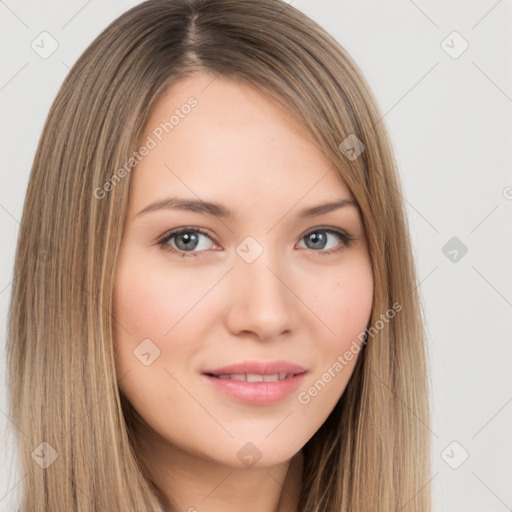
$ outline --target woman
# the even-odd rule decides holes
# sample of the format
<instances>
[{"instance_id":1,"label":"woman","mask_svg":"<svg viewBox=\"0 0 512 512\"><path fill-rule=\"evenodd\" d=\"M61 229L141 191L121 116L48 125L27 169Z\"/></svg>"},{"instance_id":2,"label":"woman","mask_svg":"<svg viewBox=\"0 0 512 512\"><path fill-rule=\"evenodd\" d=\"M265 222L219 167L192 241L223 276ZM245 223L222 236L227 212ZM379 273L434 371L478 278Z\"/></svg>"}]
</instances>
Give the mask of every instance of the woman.
<instances>
[{"instance_id":1,"label":"woman","mask_svg":"<svg viewBox=\"0 0 512 512\"><path fill-rule=\"evenodd\" d=\"M406 219L392 149L373 96L359 69L337 42L311 20L283 1L151 0L131 9L111 24L80 57L63 84L50 111L35 158L26 198L16 256L8 348L12 418L18 427L23 485L21 510L247 511L430 511L427 374L422 320Z\"/></svg>"}]
</instances>

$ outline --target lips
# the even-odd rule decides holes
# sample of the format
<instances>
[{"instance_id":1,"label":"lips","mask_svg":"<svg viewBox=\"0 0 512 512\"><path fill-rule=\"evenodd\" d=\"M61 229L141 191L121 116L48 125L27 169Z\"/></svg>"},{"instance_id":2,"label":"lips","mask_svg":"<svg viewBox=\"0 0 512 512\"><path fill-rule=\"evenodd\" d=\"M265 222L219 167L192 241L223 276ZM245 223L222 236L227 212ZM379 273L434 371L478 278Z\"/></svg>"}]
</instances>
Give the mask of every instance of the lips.
<instances>
[{"instance_id":1,"label":"lips","mask_svg":"<svg viewBox=\"0 0 512 512\"><path fill-rule=\"evenodd\" d=\"M273 361L267 362L247 361L242 363L206 370L202 375L206 383L226 396L243 403L252 405L265 406L276 404L290 396L300 385L307 372L304 367L285 361Z\"/></svg>"},{"instance_id":2,"label":"lips","mask_svg":"<svg viewBox=\"0 0 512 512\"><path fill-rule=\"evenodd\" d=\"M287 361L279 360L274 361L263 362L255 361L247 361L218 368L206 370L202 374L220 378L227 378L234 377L234 380L244 380L248 382L259 382L263 381L268 382L275 380L282 380L300 374L305 373L306 369L299 365Z\"/></svg>"}]
</instances>

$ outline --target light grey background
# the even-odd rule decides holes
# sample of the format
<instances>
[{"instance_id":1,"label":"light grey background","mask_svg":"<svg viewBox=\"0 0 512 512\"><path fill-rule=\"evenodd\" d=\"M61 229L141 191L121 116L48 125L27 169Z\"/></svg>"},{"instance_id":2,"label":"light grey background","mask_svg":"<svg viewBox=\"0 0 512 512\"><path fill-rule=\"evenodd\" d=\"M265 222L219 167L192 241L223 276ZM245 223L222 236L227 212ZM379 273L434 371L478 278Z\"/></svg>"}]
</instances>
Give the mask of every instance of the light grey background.
<instances>
[{"instance_id":1,"label":"light grey background","mask_svg":"<svg viewBox=\"0 0 512 512\"><path fill-rule=\"evenodd\" d=\"M368 80L382 110L395 147L406 200L427 321L433 410L432 441L434 510L441 512L497 512L512 510L512 335L512 156L512 6L510 0L467 1L357 0L296 0L291 3L324 26L353 56ZM6 314L11 287L14 250L29 172L47 112L69 68L100 31L137 1L57 0L47 2L0 0L1 73L0 80L2 183L0 190L0 216L2 239L0 287L1 328L0 373L5 378L5 352ZM12 431L15 427L7 416L7 395L3 378L0 396L0 510L13 510L22 476L12 473L13 448ZM32 41L42 46L40 33L46 31L59 43L56 51L44 60L31 47ZM459 245L442 249L453 236ZM470 47L454 59L466 40ZM463 256L460 242L469 249Z\"/></svg>"}]
</instances>

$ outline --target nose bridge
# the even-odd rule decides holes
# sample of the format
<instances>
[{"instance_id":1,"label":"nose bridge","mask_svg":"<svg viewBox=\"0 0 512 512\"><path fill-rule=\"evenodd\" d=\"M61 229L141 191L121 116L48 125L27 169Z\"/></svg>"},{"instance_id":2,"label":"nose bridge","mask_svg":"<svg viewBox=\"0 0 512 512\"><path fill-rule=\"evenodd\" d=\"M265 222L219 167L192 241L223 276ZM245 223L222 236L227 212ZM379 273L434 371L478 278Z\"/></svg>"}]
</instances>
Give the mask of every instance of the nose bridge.
<instances>
[{"instance_id":1,"label":"nose bridge","mask_svg":"<svg viewBox=\"0 0 512 512\"><path fill-rule=\"evenodd\" d=\"M293 328L294 312L292 308L296 307L296 302L287 282L290 278L287 272L284 259L278 257L278 252L268 247L264 247L262 242L257 241L251 237L247 237L236 249L237 254L232 274L233 282L236 288L232 295L233 299L229 316L231 328L238 331L251 331L263 338L271 338Z\"/></svg>"}]
</instances>

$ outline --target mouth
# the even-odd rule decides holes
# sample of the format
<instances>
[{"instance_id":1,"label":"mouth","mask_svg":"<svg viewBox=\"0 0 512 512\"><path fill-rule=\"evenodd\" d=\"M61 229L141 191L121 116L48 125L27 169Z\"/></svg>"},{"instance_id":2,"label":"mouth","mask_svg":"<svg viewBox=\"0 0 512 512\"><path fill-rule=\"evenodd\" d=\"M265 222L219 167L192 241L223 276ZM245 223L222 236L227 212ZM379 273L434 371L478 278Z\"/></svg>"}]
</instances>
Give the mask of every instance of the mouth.
<instances>
[{"instance_id":1,"label":"mouth","mask_svg":"<svg viewBox=\"0 0 512 512\"><path fill-rule=\"evenodd\" d=\"M226 374L222 374L218 375L211 373L206 373L204 374L210 377L220 379L226 379L236 381L242 381L251 383L254 382L275 382L280 381L291 378L304 372L297 373L293 373L279 372L280 373L268 374L244 373Z\"/></svg>"},{"instance_id":2,"label":"mouth","mask_svg":"<svg viewBox=\"0 0 512 512\"><path fill-rule=\"evenodd\" d=\"M276 360L272 361L245 361L213 369L206 369L203 373L207 375L223 379L240 380L244 380L248 382L257 382L266 381L271 382L279 380L283 380L289 377L306 372L305 368L297 364L282 360Z\"/></svg>"},{"instance_id":3,"label":"mouth","mask_svg":"<svg viewBox=\"0 0 512 512\"><path fill-rule=\"evenodd\" d=\"M282 361L266 362L245 362L213 370L202 372L203 377L209 385L224 395L237 401L252 405L268 406L284 400L299 387L307 371L301 366Z\"/></svg>"}]
</instances>

